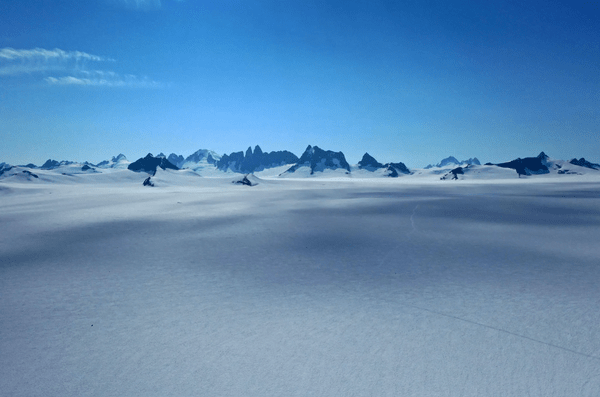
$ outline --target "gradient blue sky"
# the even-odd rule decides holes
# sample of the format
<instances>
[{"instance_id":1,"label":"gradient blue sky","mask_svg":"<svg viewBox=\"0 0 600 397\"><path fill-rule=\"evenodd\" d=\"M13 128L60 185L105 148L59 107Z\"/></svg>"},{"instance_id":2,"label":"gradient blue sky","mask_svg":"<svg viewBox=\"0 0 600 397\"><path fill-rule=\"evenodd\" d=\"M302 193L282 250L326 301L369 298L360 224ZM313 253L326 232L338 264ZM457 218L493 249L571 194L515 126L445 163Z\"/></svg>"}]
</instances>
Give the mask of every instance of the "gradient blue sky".
<instances>
[{"instance_id":1,"label":"gradient blue sky","mask_svg":"<svg viewBox=\"0 0 600 397\"><path fill-rule=\"evenodd\" d=\"M381 162L403 161L410 167L421 167L452 154L460 159L476 156L482 161L498 162L537 154L542 150L556 158L584 157L600 163L600 9L598 1L326 1L62 0L53 1L3 0L0 8L0 162L42 164L47 158L98 162L122 152L132 160L152 151L188 155L201 148L230 153L258 144L266 151L287 149L300 156L308 144L343 152L350 163L357 163L366 150Z\"/></svg>"}]
</instances>

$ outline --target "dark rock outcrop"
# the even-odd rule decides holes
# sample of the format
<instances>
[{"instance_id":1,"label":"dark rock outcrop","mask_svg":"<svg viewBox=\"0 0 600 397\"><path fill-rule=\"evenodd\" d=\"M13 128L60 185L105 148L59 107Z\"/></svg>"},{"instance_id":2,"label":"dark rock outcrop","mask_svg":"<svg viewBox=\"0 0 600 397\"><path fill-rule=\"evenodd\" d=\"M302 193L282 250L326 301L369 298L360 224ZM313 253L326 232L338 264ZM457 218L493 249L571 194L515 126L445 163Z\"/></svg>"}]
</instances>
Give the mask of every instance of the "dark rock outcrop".
<instances>
[{"instance_id":1,"label":"dark rock outcrop","mask_svg":"<svg viewBox=\"0 0 600 397\"><path fill-rule=\"evenodd\" d=\"M143 186L147 186L154 187L154 183L151 181L151 177L150 176L143 181Z\"/></svg>"},{"instance_id":2,"label":"dark rock outcrop","mask_svg":"<svg viewBox=\"0 0 600 397\"><path fill-rule=\"evenodd\" d=\"M457 160L454 156L449 156L436 165L435 166L430 164L431 165L426 166L425 169L429 169L435 167L444 167L450 165L455 165L459 166L466 165L481 165L479 160L476 157L461 161Z\"/></svg>"},{"instance_id":3,"label":"dark rock outcrop","mask_svg":"<svg viewBox=\"0 0 600 397\"><path fill-rule=\"evenodd\" d=\"M548 157L543 151L536 157L519 158L508 162L497 164L496 165L500 167L515 169L519 176L523 175L544 174L549 173L549 170L545 163L548 159Z\"/></svg>"},{"instance_id":4,"label":"dark rock outcrop","mask_svg":"<svg viewBox=\"0 0 600 397\"><path fill-rule=\"evenodd\" d=\"M406 174L410 174L410 170L406 167L404 163L400 162L396 163L388 163L385 165L389 172L388 176L393 177L398 177L399 173Z\"/></svg>"},{"instance_id":5,"label":"dark rock outcrop","mask_svg":"<svg viewBox=\"0 0 600 397\"><path fill-rule=\"evenodd\" d=\"M384 165L378 162L377 160L367 153L365 153L362 158L361 161L359 161L358 165L360 169L374 170L377 169L384 168Z\"/></svg>"},{"instance_id":6,"label":"dark rock outcrop","mask_svg":"<svg viewBox=\"0 0 600 397\"><path fill-rule=\"evenodd\" d=\"M57 168L60 164L58 161L50 159L48 159L40 168L44 170L49 170Z\"/></svg>"},{"instance_id":7,"label":"dark rock outcrop","mask_svg":"<svg viewBox=\"0 0 600 397\"><path fill-rule=\"evenodd\" d=\"M232 182L232 183L237 184L239 184L247 186L255 186L259 183L255 180L257 179L254 175L246 174L241 178Z\"/></svg>"},{"instance_id":8,"label":"dark rock outcrop","mask_svg":"<svg viewBox=\"0 0 600 397\"><path fill-rule=\"evenodd\" d=\"M347 170L348 174L350 171L350 167L345 158L344 154L341 152L335 152L328 150L326 151L321 149L316 146L312 147L310 144L296 164L289 168L286 172L292 173L302 167L309 167L311 170L311 176L316 171L322 172L326 169L331 169L333 170L341 168Z\"/></svg>"},{"instance_id":9,"label":"dark rock outcrop","mask_svg":"<svg viewBox=\"0 0 600 397\"><path fill-rule=\"evenodd\" d=\"M23 170L22 172L27 175L37 179L38 177L39 179L38 175L35 174L27 170Z\"/></svg>"},{"instance_id":10,"label":"dark rock outcrop","mask_svg":"<svg viewBox=\"0 0 600 397\"><path fill-rule=\"evenodd\" d=\"M128 169L137 172L144 172L151 173L153 176L156 172L156 170L159 166L162 170L171 169L178 170L179 168L171 163L164 157L155 157L149 153L146 157L138 159L138 160L128 165Z\"/></svg>"},{"instance_id":11,"label":"dark rock outcrop","mask_svg":"<svg viewBox=\"0 0 600 397\"><path fill-rule=\"evenodd\" d=\"M183 156L182 155L178 155L174 153L171 153L167 158L168 161L179 168L181 168L185 160Z\"/></svg>"},{"instance_id":12,"label":"dark rock outcrop","mask_svg":"<svg viewBox=\"0 0 600 397\"><path fill-rule=\"evenodd\" d=\"M583 157L578 160L575 158L571 160L570 161L571 164L579 166L597 170L600 170L600 164L598 164L592 163L586 160Z\"/></svg>"},{"instance_id":13,"label":"dark rock outcrop","mask_svg":"<svg viewBox=\"0 0 600 397\"><path fill-rule=\"evenodd\" d=\"M362 160L358 162L359 169L362 169L373 172L375 170L384 168L388 171L387 176L392 177L398 177L400 173L405 174L409 174L410 170L406 167L404 163L400 162L396 163L390 163L382 164L380 163L367 153L366 152L363 156Z\"/></svg>"},{"instance_id":14,"label":"dark rock outcrop","mask_svg":"<svg viewBox=\"0 0 600 397\"><path fill-rule=\"evenodd\" d=\"M4 163L3 163L1 164L0 165L0 176L1 176L6 172L10 171L13 167L8 164Z\"/></svg>"},{"instance_id":15,"label":"dark rock outcrop","mask_svg":"<svg viewBox=\"0 0 600 397\"><path fill-rule=\"evenodd\" d=\"M223 171L229 170L242 173L250 173L284 165L296 163L299 157L288 151L274 151L267 153L263 151L257 144L253 152L250 146L245 152L234 152L229 155L225 154L216 162L216 167Z\"/></svg>"},{"instance_id":16,"label":"dark rock outcrop","mask_svg":"<svg viewBox=\"0 0 600 397\"><path fill-rule=\"evenodd\" d=\"M451 178L449 179L453 180L458 180L458 175L463 175L464 173L463 167L458 167L451 170L451 171L439 179L444 180Z\"/></svg>"}]
</instances>

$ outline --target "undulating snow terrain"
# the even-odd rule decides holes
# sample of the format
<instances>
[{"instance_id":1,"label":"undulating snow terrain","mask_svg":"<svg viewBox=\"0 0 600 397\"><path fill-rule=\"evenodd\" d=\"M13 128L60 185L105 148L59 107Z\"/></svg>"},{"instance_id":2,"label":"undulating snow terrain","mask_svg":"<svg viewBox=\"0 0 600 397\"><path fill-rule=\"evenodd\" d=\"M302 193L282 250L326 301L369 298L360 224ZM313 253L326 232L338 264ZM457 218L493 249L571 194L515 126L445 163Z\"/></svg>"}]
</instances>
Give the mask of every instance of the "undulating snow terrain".
<instances>
[{"instance_id":1,"label":"undulating snow terrain","mask_svg":"<svg viewBox=\"0 0 600 397\"><path fill-rule=\"evenodd\" d=\"M475 165L456 180L440 180L450 169L417 170L414 175L391 178L362 178L332 174L335 178L278 178L288 167L266 170L248 178L254 186L234 183L243 179L237 174L219 178L202 177L192 171L156 170L153 188L141 186L148 174L122 170L64 173L34 169L36 179L17 166L0 179L0 394L8 396L455 396L599 396L600 388L600 182L594 169L583 175L550 174L519 178L513 169ZM482 173L492 180L477 178Z\"/></svg>"}]
</instances>

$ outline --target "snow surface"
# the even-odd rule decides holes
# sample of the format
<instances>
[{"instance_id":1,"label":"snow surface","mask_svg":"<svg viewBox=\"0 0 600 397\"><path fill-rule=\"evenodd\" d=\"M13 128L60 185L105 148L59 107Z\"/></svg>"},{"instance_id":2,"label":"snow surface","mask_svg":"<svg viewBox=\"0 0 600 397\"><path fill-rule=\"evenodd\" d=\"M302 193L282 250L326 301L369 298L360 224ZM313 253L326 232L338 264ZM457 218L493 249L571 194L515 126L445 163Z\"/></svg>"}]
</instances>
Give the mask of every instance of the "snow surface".
<instances>
[{"instance_id":1,"label":"snow surface","mask_svg":"<svg viewBox=\"0 0 600 397\"><path fill-rule=\"evenodd\" d=\"M600 396L600 180L589 175L546 175L512 179L440 181L440 175L425 173L399 178L364 179L347 177L295 179L261 176L264 182L250 188L232 184L232 178L205 178L188 171L157 171L155 188L141 186L147 175L118 169L109 173L64 175L32 169L40 178L30 181L14 173L0 181L0 391L7 396L469 396Z\"/></svg>"}]
</instances>

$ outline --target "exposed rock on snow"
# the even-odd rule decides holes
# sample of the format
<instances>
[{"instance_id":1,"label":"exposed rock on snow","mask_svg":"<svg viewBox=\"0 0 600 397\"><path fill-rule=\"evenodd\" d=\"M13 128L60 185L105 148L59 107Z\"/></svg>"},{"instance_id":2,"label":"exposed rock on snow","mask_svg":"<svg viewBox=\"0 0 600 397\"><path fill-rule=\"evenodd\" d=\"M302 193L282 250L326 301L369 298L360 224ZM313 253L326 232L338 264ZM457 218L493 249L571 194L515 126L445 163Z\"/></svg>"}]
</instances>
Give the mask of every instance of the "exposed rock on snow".
<instances>
[{"instance_id":1,"label":"exposed rock on snow","mask_svg":"<svg viewBox=\"0 0 600 397\"><path fill-rule=\"evenodd\" d=\"M462 167L458 167L454 169L453 169L442 177L439 179L444 180L450 179L453 180L458 180L458 175L464 175L464 171Z\"/></svg>"},{"instance_id":2,"label":"exposed rock on snow","mask_svg":"<svg viewBox=\"0 0 600 397\"><path fill-rule=\"evenodd\" d=\"M406 174L410 173L409 169L401 162L396 163L392 163L380 164L377 160L367 153L365 153L362 158L358 164L358 168L364 170L372 172L382 169L386 170L385 176L392 177L398 177L399 173Z\"/></svg>"},{"instance_id":3,"label":"exposed rock on snow","mask_svg":"<svg viewBox=\"0 0 600 397\"><path fill-rule=\"evenodd\" d=\"M252 174L247 174L242 177L234 180L231 182L235 184L240 184L248 186L255 186L259 184L260 179L255 176Z\"/></svg>"},{"instance_id":4,"label":"exposed rock on snow","mask_svg":"<svg viewBox=\"0 0 600 397\"><path fill-rule=\"evenodd\" d=\"M163 170L167 169L171 169L178 170L178 167L169 162L165 157L154 157L150 152L146 157L138 159L138 160L130 164L127 168L130 170L137 172L144 172L151 173L153 176L156 172L156 169L160 167Z\"/></svg>"},{"instance_id":5,"label":"exposed rock on snow","mask_svg":"<svg viewBox=\"0 0 600 397\"><path fill-rule=\"evenodd\" d=\"M459 166L466 165L480 165L480 162L476 157L461 161L457 160L454 156L449 156L436 165L435 166L430 164L431 165L426 166L425 169L429 169L435 167L440 167L440 168L449 166L450 165L455 165Z\"/></svg>"},{"instance_id":6,"label":"exposed rock on snow","mask_svg":"<svg viewBox=\"0 0 600 397\"><path fill-rule=\"evenodd\" d=\"M97 164L96 167L101 168L106 168L125 169L130 163L124 154L120 153L118 156L112 157L111 161L105 160Z\"/></svg>"},{"instance_id":7,"label":"exposed rock on snow","mask_svg":"<svg viewBox=\"0 0 600 397\"><path fill-rule=\"evenodd\" d=\"M151 177L146 178L143 182L143 186L147 186L154 187L154 183L152 182Z\"/></svg>"},{"instance_id":8,"label":"exposed rock on snow","mask_svg":"<svg viewBox=\"0 0 600 397\"><path fill-rule=\"evenodd\" d=\"M46 170L54 169L60 166L60 164L58 161L50 159L49 159L39 168Z\"/></svg>"},{"instance_id":9,"label":"exposed rock on snow","mask_svg":"<svg viewBox=\"0 0 600 397\"><path fill-rule=\"evenodd\" d=\"M224 155L216 163L217 168L223 171L229 170L234 172L249 173L260 171L267 169L289 164L293 164L298 161L298 157L289 151L274 151L267 153L262 151L259 145L255 145L254 153L250 146L244 155L242 151Z\"/></svg>"},{"instance_id":10,"label":"exposed rock on snow","mask_svg":"<svg viewBox=\"0 0 600 397\"><path fill-rule=\"evenodd\" d=\"M184 168L182 167L185 160L183 156L182 155L178 155L174 153L171 153L167 158L168 161L179 168Z\"/></svg>"},{"instance_id":11,"label":"exposed rock on snow","mask_svg":"<svg viewBox=\"0 0 600 397\"><path fill-rule=\"evenodd\" d=\"M515 169L519 176L523 175L546 174L550 172L547 163L549 158L543 151L536 157L530 157L522 159L520 158L508 162L497 164L499 167Z\"/></svg>"},{"instance_id":12,"label":"exposed rock on snow","mask_svg":"<svg viewBox=\"0 0 600 397\"><path fill-rule=\"evenodd\" d=\"M38 177L39 179L38 175L35 174L27 170L23 170L22 172L27 175L37 179Z\"/></svg>"},{"instance_id":13,"label":"exposed rock on snow","mask_svg":"<svg viewBox=\"0 0 600 397\"><path fill-rule=\"evenodd\" d=\"M600 170L600 164L598 164L592 163L586 160L583 157L578 160L575 158L571 159L569 163L575 165L592 169L599 170Z\"/></svg>"},{"instance_id":14,"label":"exposed rock on snow","mask_svg":"<svg viewBox=\"0 0 600 397\"><path fill-rule=\"evenodd\" d=\"M311 176L316 171L322 172L326 169L334 170L339 169L346 169L348 174L350 171L350 167L345 158L344 154L341 152L326 151L319 148L317 146L313 147L309 145L296 164L289 168L285 173L293 173L303 167L309 167Z\"/></svg>"},{"instance_id":15,"label":"exposed rock on snow","mask_svg":"<svg viewBox=\"0 0 600 397\"><path fill-rule=\"evenodd\" d=\"M359 161L358 165L360 169L365 169L371 171L373 171L377 169L384 168L384 165L378 162L377 160L367 153L364 153L363 158Z\"/></svg>"}]
</instances>

